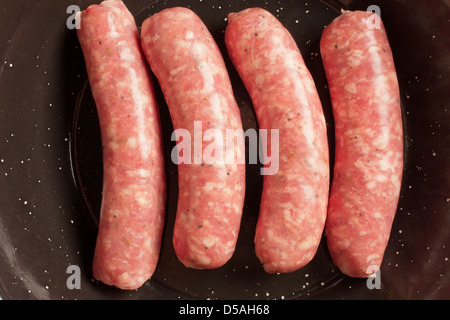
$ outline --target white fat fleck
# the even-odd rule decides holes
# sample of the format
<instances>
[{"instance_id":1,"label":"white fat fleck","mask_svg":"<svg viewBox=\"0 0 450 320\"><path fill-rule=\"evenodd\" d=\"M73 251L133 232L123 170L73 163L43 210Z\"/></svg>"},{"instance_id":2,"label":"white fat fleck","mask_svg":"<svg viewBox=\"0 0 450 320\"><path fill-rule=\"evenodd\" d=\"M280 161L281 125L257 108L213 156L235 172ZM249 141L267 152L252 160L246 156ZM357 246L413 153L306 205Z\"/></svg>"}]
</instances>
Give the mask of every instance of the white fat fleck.
<instances>
[{"instance_id":1,"label":"white fat fleck","mask_svg":"<svg viewBox=\"0 0 450 320\"><path fill-rule=\"evenodd\" d=\"M109 33L108 37L111 38L117 38L120 36L116 29L115 24L116 26L116 18L112 12L108 12L108 16L107 17Z\"/></svg>"},{"instance_id":2,"label":"white fat fleck","mask_svg":"<svg viewBox=\"0 0 450 320\"><path fill-rule=\"evenodd\" d=\"M360 64L364 54L362 50L351 50L351 54L348 56L348 60L347 60L349 65L355 67L359 65Z\"/></svg>"},{"instance_id":3,"label":"white fat fleck","mask_svg":"<svg viewBox=\"0 0 450 320\"><path fill-rule=\"evenodd\" d=\"M382 174L377 174L374 178L374 179L366 183L367 190L368 189L372 189L376 186L378 182L383 182L387 181L388 177L386 175ZM380 161L381 165L381 170L386 171L390 169L390 167L384 167L388 164L387 163L384 159Z\"/></svg>"},{"instance_id":4,"label":"white fat fleck","mask_svg":"<svg viewBox=\"0 0 450 320\"><path fill-rule=\"evenodd\" d=\"M285 209L284 211L283 209L283 214L284 220L293 224L297 224L296 218L295 220L293 216L294 215L292 215L290 210Z\"/></svg>"},{"instance_id":5,"label":"white fat fleck","mask_svg":"<svg viewBox=\"0 0 450 320\"><path fill-rule=\"evenodd\" d=\"M265 85L266 77L265 78L264 73L256 73L255 78L255 82L256 86L261 87Z\"/></svg>"},{"instance_id":6,"label":"white fat fleck","mask_svg":"<svg viewBox=\"0 0 450 320\"><path fill-rule=\"evenodd\" d=\"M372 189L376 186L376 182L373 180L369 181L366 185L366 186L368 189Z\"/></svg>"},{"instance_id":7,"label":"white fat fleck","mask_svg":"<svg viewBox=\"0 0 450 320\"><path fill-rule=\"evenodd\" d=\"M348 201L350 202L345 202L343 203L344 207L348 208L352 208L355 206L351 203L353 202Z\"/></svg>"},{"instance_id":8,"label":"white fat fleck","mask_svg":"<svg viewBox=\"0 0 450 320\"><path fill-rule=\"evenodd\" d=\"M388 146L390 138L390 135L388 130L387 129L385 130L381 129L379 130L379 134L373 141L373 146L379 149L384 149Z\"/></svg>"},{"instance_id":9,"label":"white fat fleck","mask_svg":"<svg viewBox=\"0 0 450 320\"><path fill-rule=\"evenodd\" d=\"M313 125L313 123L314 123L312 119L311 110L307 107L307 111L302 113L302 116L305 121L304 121L302 126L301 129L307 143L312 147L315 145L313 144L315 139L316 131ZM311 156L313 155L312 153Z\"/></svg>"},{"instance_id":10,"label":"white fat fleck","mask_svg":"<svg viewBox=\"0 0 450 320\"><path fill-rule=\"evenodd\" d=\"M388 80L386 76L382 75L380 75L374 79L374 90L377 100L380 100L384 102L390 102L391 98L390 94L389 96L390 89L388 86L389 81ZM388 112L388 108L379 108L379 112L384 111ZM382 116L387 116L387 114L382 114Z\"/></svg>"},{"instance_id":11,"label":"white fat fleck","mask_svg":"<svg viewBox=\"0 0 450 320\"><path fill-rule=\"evenodd\" d=\"M372 62L374 70L382 70L379 68L383 67L383 63L382 61L380 52L381 48L379 45L378 46L373 38L372 40L374 41L372 47L371 45L367 51L367 55L370 55L370 58Z\"/></svg>"},{"instance_id":12,"label":"white fat fleck","mask_svg":"<svg viewBox=\"0 0 450 320\"><path fill-rule=\"evenodd\" d=\"M189 197L190 192L189 191L185 191L184 193L183 191L183 196L185 197Z\"/></svg>"},{"instance_id":13,"label":"white fat fleck","mask_svg":"<svg viewBox=\"0 0 450 320\"><path fill-rule=\"evenodd\" d=\"M130 275L128 272L123 272L125 273L120 274L117 281L121 284L129 284L130 286L135 284L138 281L131 276Z\"/></svg>"},{"instance_id":14,"label":"white fat fleck","mask_svg":"<svg viewBox=\"0 0 450 320\"><path fill-rule=\"evenodd\" d=\"M221 104L219 95L216 93L215 93L210 96L210 103L212 110L219 114L220 116L220 112Z\"/></svg>"},{"instance_id":15,"label":"white fat fleck","mask_svg":"<svg viewBox=\"0 0 450 320\"><path fill-rule=\"evenodd\" d=\"M146 169L142 169L142 168L137 170L139 176L143 178L145 178L150 177L151 173L151 171Z\"/></svg>"},{"instance_id":16,"label":"white fat fleck","mask_svg":"<svg viewBox=\"0 0 450 320\"><path fill-rule=\"evenodd\" d=\"M200 72L203 80L203 89L210 97L209 101L211 110L215 115L218 119L222 119L224 115L221 111L221 102L219 94L216 92L215 87L214 75L218 73L218 71L214 69L215 66L211 64L208 56L209 52L208 46L203 43L196 41L192 48L192 53L196 61L201 61L196 67Z\"/></svg>"},{"instance_id":17,"label":"white fat fleck","mask_svg":"<svg viewBox=\"0 0 450 320\"><path fill-rule=\"evenodd\" d=\"M190 40L194 38L194 33L190 30L189 29L186 33L185 38L186 40Z\"/></svg>"},{"instance_id":18,"label":"white fat fleck","mask_svg":"<svg viewBox=\"0 0 450 320\"><path fill-rule=\"evenodd\" d=\"M184 65L175 69L171 69L170 72L170 77L176 76L179 73L184 71L185 67Z\"/></svg>"},{"instance_id":19,"label":"white fat fleck","mask_svg":"<svg viewBox=\"0 0 450 320\"><path fill-rule=\"evenodd\" d=\"M379 255L377 254L370 254L372 255L368 255L366 261L368 263L379 258Z\"/></svg>"},{"instance_id":20,"label":"white fat fleck","mask_svg":"<svg viewBox=\"0 0 450 320\"><path fill-rule=\"evenodd\" d=\"M133 100L135 104L135 109L137 114L137 118L138 124L136 125L137 131L137 141L140 146L141 156L143 160L149 159L149 145L146 141L146 132L143 130L138 130L146 127L145 109L148 107L149 102L147 97L139 90L140 82L134 69L130 68L128 72L129 72L131 81L130 86L131 87Z\"/></svg>"},{"instance_id":21,"label":"white fat fleck","mask_svg":"<svg viewBox=\"0 0 450 320\"><path fill-rule=\"evenodd\" d=\"M207 182L204 187L203 186L204 191L210 191L214 189L215 185L215 183L211 182Z\"/></svg>"},{"instance_id":22,"label":"white fat fleck","mask_svg":"<svg viewBox=\"0 0 450 320\"><path fill-rule=\"evenodd\" d=\"M315 195L315 190L312 186L308 184L305 184L301 186L302 192L302 194L305 200L309 200L307 201L314 199Z\"/></svg>"},{"instance_id":23,"label":"white fat fleck","mask_svg":"<svg viewBox=\"0 0 450 320\"><path fill-rule=\"evenodd\" d=\"M128 197L132 195L134 197L138 196L135 194L134 194L136 189L136 185L131 185L121 190L121 193L126 197Z\"/></svg>"},{"instance_id":24,"label":"white fat fleck","mask_svg":"<svg viewBox=\"0 0 450 320\"><path fill-rule=\"evenodd\" d=\"M313 237L309 237L302 241L297 245L297 249L302 250L307 250L314 246L315 245L315 241L314 241Z\"/></svg>"},{"instance_id":25,"label":"white fat fleck","mask_svg":"<svg viewBox=\"0 0 450 320\"><path fill-rule=\"evenodd\" d=\"M301 131L305 138L305 142L307 142L309 146L314 147L314 143L316 132L314 127L314 123L311 110L310 108L303 108L301 116L303 120L302 122ZM298 81L293 81L294 85L294 91L296 95L299 99L303 100L305 96L305 91L311 91L307 89L312 85L307 83Z\"/></svg>"},{"instance_id":26,"label":"white fat fleck","mask_svg":"<svg viewBox=\"0 0 450 320\"><path fill-rule=\"evenodd\" d=\"M108 143L108 148L112 149L113 150L117 150L119 148L119 144L115 141L113 140Z\"/></svg>"},{"instance_id":27,"label":"white fat fleck","mask_svg":"<svg viewBox=\"0 0 450 320\"><path fill-rule=\"evenodd\" d=\"M117 132L116 127L113 123L109 125L106 130L107 130L107 137L111 138L112 139L116 136Z\"/></svg>"},{"instance_id":28,"label":"white fat fleck","mask_svg":"<svg viewBox=\"0 0 450 320\"><path fill-rule=\"evenodd\" d=\"M192 53L196 61L200 62L197 67L200 71L204 82L204 90L211 92L214 90L214 79L210 64L208 62L209 60L207 55L208 47L204 44L200 42L195 42L192 48Z\"/></svg>"},{"instance_id":29,"label":"white fat fleck","mask_svg":"<svg viewBox=\"0 0 450 320\"><path fill-rule=\"evenodd\" d=\"M354 94L357 93L357 88L355 83L348 83L350 84L346 84L344 88L347 92Z\"/></svg>"},{"instance_id":30,"label":"white fat fleck","mask_svg":"<svg viewBox=\"0 0 450 320\"><path fill-rule=\"evenodd\" d=\"M211 237L207 237L203 239L203 242L202 240L204 246L209 248L216 244L218 241L216 237L209 236Z\"/></svg>"},{"instance_id":31,"label":"white fat fleck","mask_svg":"<svg viewBox=\"0 0 450 320\"><path fill-rule=\"evenodd\" d=\"M396 191L399 192L399 191L401 187L401 181L399 177L395 175L392 175L390 178L391 183L393 184Z\"/></svg>"},{"instance_id":32,"label":"white fat fleck","mask_svg":"<svg viewBox=\"0 0 450 320\"><path fill-rule=\"evenodd\" d=\"M191 213L182 212L182 214L180 214L180 220L182 224L182 225L186 225L193 222L195 220L195 216Z\"/></svg>"},{"instance_id":33,"label":"white fat fleck","mask_svg":"<svg viewBox=\"0 0 450 320\"><path fill-rule=\"evenodd\" d=\"M379 182L383 182L387 180L387 176L386 175L378 174L377 176L376 174L375 180Z\"/></svg>"},{"instance_id":34,"label":"white fat fleck","mask_svg":"<svg viewBox=\"0 0 450 320\"><path fill-rule=\"evenodd\" d=\"M150 205L149 204L149 203L148 199L144 196L139 196L138 198L137 196L137 200L136 198L138 204L142 207Z\"/></svg>"},{"instance_id":35,"label":"white fat fleck","mask_svg":"<svg viewBox=\"0 0 450 320\"><path fill-rule=\"evenodd\" d=\"M386 157L378 161L378 165L380 170L385 171L392 170L393 168L388 158Z\"/></svg>"},{"instance_id":36,"label":"white fat fleck","mask_svg":"<svg viewBox=\"0 0 450 320\"><path fill-rule=\"evenodd\" d=\"M127 146L131 148L136 148L138 145L137 138L135 137L130 137L127 141Z\"/></svg>"},{"instance_id":37,"label":"white fat fleck","mask_svg":"<svg viewBox=\"0 0 450 320\"><path fill-rule=\"evenodd\" d=\"M348 248L351 244L350 240L346 239L342 239L336 243L337 247L341 249L342 250L344 250Z\"/></svg>"},{"instance_id":38,"label":"white fat fleck","mask_svg":"<svg viewBox=\"0 0 450 320\"><path fill-rule=\"evenodd\" d=\"M297 192L297 187L295 186L287 186L283 188L283 192L289 194L296 194ZM287 203L279 204L284 206L287 205L290 207L292 207L292 203L288 202Z\"/></svg>"},{"instance_id":39,"label":"white fat fleck","mask_svg":"<svg viewBox=\"0 0 450 320\"><path fill-rule=\"evenodd\" d=\"M146 169L140 168L141 169L133 170L127 170L126 172L127 176L133 177L144 178L149 178L151 175L151 171Z\"/></svg>"},{"instance_id":40,"label":"white fat fleck","mask_svg":"<svg viewBox=\"0 0 450 320\"><path fill-rule=\"evenodd\" d=\"M211 259L205 254L204 249L205 247L209 248L217 244L218 242L216 238L211 236L210 237L206 237L201 239L197 238L191 238L192 242L190 242L189 247L190 256L200 264L203 265L208 265L211 263Z\"/></svg>"},{"instance_id":41,"label":"white fat fleck","mask_svg":"<svg viewBox=\"0 0 450 320\"><path fill-rule=\"evenodd\" d=\"M196 259L200 265L209 265L211 263L211 259L207 256L206 255L198 254L197 256L196 254Z\"/></svg>"},{"instance_id":42,"label":"white fat fleck","mask_svg":"<svg viewBox=\"0 0 450 320\"><path fill-rule=\"evenodd\" d=\"M383 215L379 212L377 211L373 213L373 218L376 219L383 219Z\"/></svg>"},{"instance_id":43,"label":"white fat fleck","mask_svg":"<svg viewBox=\"0 0 450 320\"><path fill-rule=\"evenodd\" d=\"M170 11L171 10L168 10L164 11L164 13L165 14L167 18L172 19L174 16L174 12Z\"/></svg>"},{"instance_id":44,"label":"white fat fleck","mask_svg":"<svg viewBox=\"0 0 450 320\"><path fill-rule=\"evenodd\" d=\"M160 37L158 33L155 33L153 36L149 35L143 38L145 44L154 43L159 40Z\"/></svg>"},{"instance_id":45,"label":"white fat fleck","mask_svg":"<svg viewBox=\"0 0 450 320\"><path fill-rule=\"evenodd\" d=\"M119 51L120 59L123 61L133 61L135 57L134 56L129 46L127 46L125 41L121 41L116 45L121 48L120 49Z\"/></svg>"}]
</instances>

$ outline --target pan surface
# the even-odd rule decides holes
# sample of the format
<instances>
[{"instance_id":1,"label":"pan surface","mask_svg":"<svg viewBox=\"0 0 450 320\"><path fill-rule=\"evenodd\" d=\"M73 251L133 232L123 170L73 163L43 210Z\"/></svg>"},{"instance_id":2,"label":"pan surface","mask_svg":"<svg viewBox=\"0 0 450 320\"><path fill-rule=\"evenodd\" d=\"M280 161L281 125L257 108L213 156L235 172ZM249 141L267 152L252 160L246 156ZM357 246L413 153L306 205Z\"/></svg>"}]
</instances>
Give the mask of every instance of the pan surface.
<instances>
[{"instance_id":1,"label":"pan surface","mask_svg":"<svg viewBox=\"0 0 450 320\"><path fill-rule=\"evenodd\" d=\"M314 78L325 112L331 153L334 145L334 129L330 98L319 52L319 42L322 29L340 14L340 8L364 10L373 5L378 6L390 40L399 79L405 135L405 167L399 204L380 274L380 286L371 288L365 279L353 279L342 275L332 263L323 240L313 261L303 268L290 274L266 274L254 253L253 239L262 187L259 164L247 164L247 190L240 233L235 254L227 264L216 270L195 270L184 267L177 259L172 246L173 227L177 203L177 166L170 161L170 152L175 145L170 136L173 130L168 111L160 89L155 80L164 134L168 193L165 228L160 258L154 277L138 290L124 291L103 284L93 279L91 270L101 198L102 164L101 144L97 113L88 82L82 53L74 29L69 28L74 4L82 10L96 1L52 0L17 0L3 3L0 12L0 252L0 297L6 299L343 299L450 299L450 107L449 103L450 73L450 5L448 1L433 0L425 2L417 0L382 1L282 0L278 1L238 0L144 0L124 0L139 27L148 16L168 7L188 6L202 18L217 42L224 56L242 117L244 129L258 128L250 99L227 55L223 39L227 14L254 6L263 7L275 15L292 33ZM76 282L79 275L79 286L70 286Z\"/></svg>"}]
</instances>

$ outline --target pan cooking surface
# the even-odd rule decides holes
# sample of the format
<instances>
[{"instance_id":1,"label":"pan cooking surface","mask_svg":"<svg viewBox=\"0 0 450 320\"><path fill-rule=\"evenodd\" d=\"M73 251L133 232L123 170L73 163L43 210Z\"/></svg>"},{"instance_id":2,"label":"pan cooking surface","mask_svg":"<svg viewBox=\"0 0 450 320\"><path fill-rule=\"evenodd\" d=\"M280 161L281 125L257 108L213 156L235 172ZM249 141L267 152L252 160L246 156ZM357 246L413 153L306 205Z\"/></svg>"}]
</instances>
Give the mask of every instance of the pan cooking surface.
<instances>
[{"instance_id":1,"label":"pan cooking surface","mask_svg":"<svg viewBox=\"0 0 450 320\"><path fill-rule=\"evenodd\" d=\"M225 266L215 270L195 270L184 267L177 259L172 246L172 233L177 203L177 167L170 160L170 153L175 144L169 139L173 129L163 96L155 80L163 125L168 186L166 221L160 258L154 277L137 291L125 291L107 286L93 279L91 269L101 200L102 164L101 144L97 113L88 82L82 53L74 30L70 30L66 23L72 13L68 8L74 1L47 0L33 2L17 1L7 4L1 15L0 106L0 294L3 299L169 299L185 298L198 299L377 299L450 298L450 232L450 188L449 151L450 107L448 100L450 54L448 29L450 8L444 2L396 1L290 1L224 0L124 1L135 17L138 27L150 15L165 8L179 5L189 7L202 18L217 42L224 56L241 113L244 129L258 128L249 96L225 52L224 37L227 13L254 6L263 7L276 16L294 36L316 84L325 112L331 153L334 145L334 129L330 98L319 52L319 40L323 28L339 15L340 8L365 10L371 5L378 5L390 40L400 84L405 135L405 166L400 201L380 274L380 286L370 289L365 279L352 279L342 275L331 262L324 238L313 261L303 268L290 274L266 274L254 253L253 237L258 214L262 187L259 164L247 164L246 175L247 190L241 227L235 254ZM80 288L69 288L67 280L79 272ZM82 10L95 1L78 1L77 5Z\"/></svg>"}]
</instances>

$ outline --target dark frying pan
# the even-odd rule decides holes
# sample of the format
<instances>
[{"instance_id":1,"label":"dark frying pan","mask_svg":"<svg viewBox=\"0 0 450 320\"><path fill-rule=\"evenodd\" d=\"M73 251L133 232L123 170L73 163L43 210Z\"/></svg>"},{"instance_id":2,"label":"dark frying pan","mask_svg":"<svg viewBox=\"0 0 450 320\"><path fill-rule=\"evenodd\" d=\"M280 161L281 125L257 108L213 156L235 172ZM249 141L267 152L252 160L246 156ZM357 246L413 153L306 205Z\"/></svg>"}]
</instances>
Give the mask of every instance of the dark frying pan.
<instances>
[{"instance_id":1,"label":"dark frying pan","mask_svg":"<svg viewBox=\"0 0 450 320\"><path fill-rule=\"evenodd\" d=\"M139 25L149 15L164 8L178 5L190 7L204 20L224 54L245 128L256 128L256 120L248 94L226 55L223 39L227 13L253 6L261 6L275 14L292 33L316 82L327 120L331 150L334 142L331 105L319 51L319 41L322 29L338 15L340 8L366 10L369 5L378 5L387 30L396 64L400 85L405 134L405 168L400 200L389 243L381 270L381 288L369 289L365 279L354 279L344 276L333 266L324 240L313 261L301 270L289 274L267 275L254 254L253 237L260 201L262 182L258 164L247 165L247 191L241 230L235 254L226 265L216 270L204 271L187 269L176 259L171 242L177 199L177 167L167 160L168 191L167 217L160 260L153 278L137 291L123 291L92 280L91 267L101 197L102 163L100 135L96 110L87 80L83 57L74 30L68 29L66 22L72 12L67 13L68 6L74 4L83 9L96 1L52 0L16 0L2 3L0 10L0 231L0 296L4 299L275 299L450 299L450 107L449 103L450 75L450 4L448 0L350 1L328 1L186 0L161 1L155 0L124 0ZM173 129L164 99L158 89L167 159L174 145L169 136ZM80 288L67 286L76 274L69 266L79 266Z\"/></svg>"}]
</instances>

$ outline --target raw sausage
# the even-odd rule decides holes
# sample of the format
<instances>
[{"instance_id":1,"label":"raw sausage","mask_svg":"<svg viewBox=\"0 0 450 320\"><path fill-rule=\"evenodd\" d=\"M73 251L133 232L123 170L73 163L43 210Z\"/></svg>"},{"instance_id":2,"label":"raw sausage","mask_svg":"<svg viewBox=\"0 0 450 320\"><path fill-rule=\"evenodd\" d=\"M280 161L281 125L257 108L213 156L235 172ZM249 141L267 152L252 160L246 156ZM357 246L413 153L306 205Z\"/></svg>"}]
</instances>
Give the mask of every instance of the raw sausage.
<instances>
[{"instance_id":1,"label":"raw sausage","mask_svg":"<svg viewBox=\"0 0 450 320\"><path fill-rule=\"evenodd\" d=\"M322 236L325 222L329 187L329 158L326 125L321 103L313 79L306 66L294 39L286 28L269 12L260 8L250 8L237 13L229 13L225 37L227 49L233 63L244 83L252 100L260 129L279 130L279 168L277 173L264 176L262 196L254 241L256 254L262 263L265 271L269 273L283 273L295 271L310 262L316 252ZM268 141L267 149L272 150L272 141Z\"/></svg>"},{"instance_id":2,"label":"raw sausage","mask_svg":"<svg viewBox=\"0 0 450 320\"><path fill-rule=\"evenodd\" d=\"M241 221L245 191L245 163L233 161L206 161L205 156L211 143L204 143L198 148L208 131L214 130L226 137L226 129L242 131L242 125L240 113L234 97L229 77L221 54L216 43L201 19L189 9L180 7L166 9L147 18L142 25L141 34L142 46L148 62L160 85L169 109L177 142L178 155L183 157L184 161L179 161L178 168L179 189L177 210L174 228L173 245L178 258L185 266L198 269L212 269L222 266L230 259L235 249ZM237 158L245 157L243 135L236 135L236 146L231 150ZM216 154L222 149L224 141L215 135ZM185 143L188 138L194 141L189 145ZM186 157L186 151L193 156ZM182 132L189 134L181 137Z\"/></svg>"},{"instance_id":3,"label":"raw sausage","mask_svg":"<svg viewBox=\"0 0 450 320\"><path fill-rule=\"evenodd\" d=\"M123 289L137 289L152 276L158 261L164 221L166 192L166 181L162 145L162 138L158 107L148 67L141 50L138 32L134 19L121 0L109 0L97 5L90 6L78 16L82 27L76 31L84 55L89 81L98 112L103 151L103 181L102 200L98 232L92 269L95 278L107 284Z\"/></svg>"},{"instance_id":4,"label":"raw sausage","mask_svg":"<svg viewBox=\"0 0 450 320\"><path fill-rule=\"evenodd\" d=\"M252 99L260 129L279 130L279 169L276 174L264 176L262 198L255 236L255 250L267 273L282 273L295 271L310 262L316 252L322 236L326 215L329 184L329 161L326 125L321 103L312 77L304 63L301 53L289 32L272 14L261 8L251 8L240 12L229 14L225 37L228 52ZM271 150L270 140L267 149Z\"/></svg>"},{"instance_id":5,"label":"raw sausage","mask_svg":"<svg viewBox=\"0 0 450 320\"><path fill-rule=\"evenodd\" d=\"M403 162L403 143L402 124L398 82L393 59L387 36L380 17L370 12L358 11L345 11L324 30L321 38L320 49L331 95L335 126L335 161L333 179L330 193L328 213L325 231L328 246L333 262L344 274L354 277L368 277L379 269L389 237L398 201L401 183Z\"/></svg>"},{"instance_id":6,"label":"raw sausage","mask_svg":"<svg viewBox=\"0 0 450 320\"><path fill-rule=\"evenodd\" d=\"M165 215L166 183L161 128L156 97L147 64L141 50L138 32L134 19L122 1L110 0L97 5L89 6L80 16L81 27L77 32L84 56L91 89L97 108L101 132L103 159L103 181L102 200L98 232L93 264L93 274L95 278L107 284L123 289L137 289L152 276L158 261Z\"/></svg>"}]
</instances>

